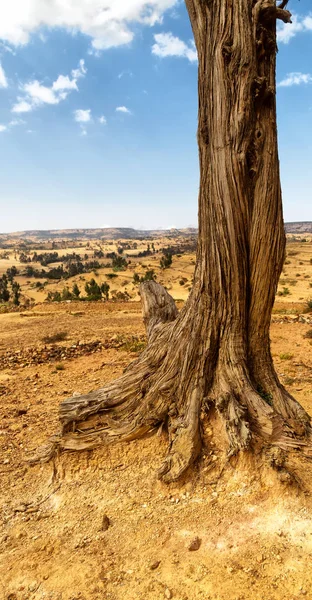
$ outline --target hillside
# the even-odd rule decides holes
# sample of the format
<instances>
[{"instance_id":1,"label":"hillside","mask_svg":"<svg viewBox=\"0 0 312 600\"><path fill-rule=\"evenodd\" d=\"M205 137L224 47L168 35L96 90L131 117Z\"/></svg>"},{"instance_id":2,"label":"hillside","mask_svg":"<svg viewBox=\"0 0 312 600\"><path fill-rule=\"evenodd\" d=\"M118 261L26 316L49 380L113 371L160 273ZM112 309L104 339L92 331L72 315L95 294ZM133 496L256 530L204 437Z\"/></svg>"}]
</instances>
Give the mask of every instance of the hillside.
<instances>
[{"instance_id":1,"label":"hillside","mask_svg":"<svg viewBox=\"0 0 312 600\"><path fill-rule=\"evenodd\" d=\"M129 239L142 239L160 237L169 237L173 238L181 236L192 236L197 235L197 228L171 229L139 230L132 228L125 228L119 227L117 228L66 229L54 230L31 230L8 233L0 233L0 241L15 240L32 240L43 241L57 239L69 239L73 240L80 239L99 239L106 240ZM288 234L292 233L297 234L308 233L312 233L312 221L296 222L285 223L285 229Z\"/></svg>"}]
</instances>

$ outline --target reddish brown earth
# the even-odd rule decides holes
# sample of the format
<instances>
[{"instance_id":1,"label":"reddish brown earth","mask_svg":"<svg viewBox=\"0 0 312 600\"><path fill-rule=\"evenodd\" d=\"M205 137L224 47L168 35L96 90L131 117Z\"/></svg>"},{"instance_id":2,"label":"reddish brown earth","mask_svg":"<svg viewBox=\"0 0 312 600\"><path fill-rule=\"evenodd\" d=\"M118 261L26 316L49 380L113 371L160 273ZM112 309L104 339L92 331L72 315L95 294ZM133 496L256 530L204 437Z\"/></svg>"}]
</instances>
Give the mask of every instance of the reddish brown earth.
<instances>
[{"instance_id":1,"label":"reddish brown earth","mask_svg":"<svg viewBox=\"0 0 312 600\"><path fill-rule=\"evenodd\" d=\"M64 453L53 463L30 466L24 461L30 452L58 429L58 402L76 391L84 393L119 375L143 344L144 332L139 304L63 303L56 305L39 305L27 312L2 314L0 339L1 455L0 597L9 600L153 600L165 598L180 600L267 600L312 598L312 502L309 493L312 465L295 454L291 460L292 471L298 479L297 483L282 480L263 456L254 463L248 455L228 464L218 450L219 423L213 432L203 419L205 454L198 465L178 483L167 486L157 480L156 473L166 449L166 434L77 454ZM294 321L272 323L272 348L278 373L304 407L312 414L312 340L304 337L311 325ZM62 349L53 356L53 346L42 339L60 332L66 332L68 338L54 345Z\"/></svg>"}]
</instances>

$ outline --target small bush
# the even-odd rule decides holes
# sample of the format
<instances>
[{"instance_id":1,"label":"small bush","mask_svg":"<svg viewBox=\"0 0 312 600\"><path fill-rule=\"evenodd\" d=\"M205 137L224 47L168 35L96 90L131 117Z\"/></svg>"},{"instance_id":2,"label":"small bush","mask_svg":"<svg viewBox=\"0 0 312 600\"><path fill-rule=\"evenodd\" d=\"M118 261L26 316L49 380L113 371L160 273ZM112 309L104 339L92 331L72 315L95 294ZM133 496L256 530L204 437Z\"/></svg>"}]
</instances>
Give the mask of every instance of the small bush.
<instances>
[{"instance_id":1,"label":"small bush","mask_svg":"<svg viewBox=\"0 0 312 600\"><path fill-rule=\"evenodd\" d=\"M42 338L42 341L45 343L49 343L49 344L58 342L66 340L68 336L68 333L64 331L62 331L50 336L46 336Z\"/></svg>"},{"instance_id":2,"label":"small bush","mask_svg":"<svg viewBox=\"0 0 312 600\"><path fill-rule=\"evenodd\" d=\"M293 358L293 354L291 353L281 353L279 357L280 357L281 360L291 360Z\"/></svg>"},{"instance_id":3,"label":"small bush","mask_svg":"<svg viewBox=\"0 0 312 600\"><path fill-rule=\"evenodd\" d=\"M310 329L305 333L303 337L305 338L312 339L312 328Z\"/></svg>"},{"instance_id":4,"label":"small bush","mask_svg":"<svg viewBox=\"0 0 312 600\"><path fill-rule=\"evenodd\" d=\"M289 288L285 287L284 286L283 290L278 292L278 296L285 296L290 295L290 293Z\"/></svg>"},{"instance_id":5,"label":"small bush","mask_svg":"<svg viewBox=\"0 0 312 600\"><path fill-rule=\"evenodd\" d=\"M65 369L64 365L61 363L59 363L55 365L56 372L57 371L61 371Z\"/></svg>"},{"instance_id":6,"label":"small bush","mask_svg":"<svg viewBox=\"0 0 312 600\"><path fill-rule=\"evenodd\" d=\"M312 298L311 298L307 300L306 303L306 312L312 312Z\"/></svg>"}]
</instances>

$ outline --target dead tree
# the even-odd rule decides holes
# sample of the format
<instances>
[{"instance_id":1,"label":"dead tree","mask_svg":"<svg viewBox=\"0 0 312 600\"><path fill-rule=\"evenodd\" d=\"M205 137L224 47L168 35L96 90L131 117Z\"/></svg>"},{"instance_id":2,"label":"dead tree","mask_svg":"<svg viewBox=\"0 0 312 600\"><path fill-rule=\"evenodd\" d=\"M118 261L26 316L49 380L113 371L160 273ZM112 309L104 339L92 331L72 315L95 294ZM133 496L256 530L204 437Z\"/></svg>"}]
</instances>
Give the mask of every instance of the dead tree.
<instances>
[{"instance_id":1,"label":"dead tree","mask_svg":"<svg viewBox=\"0 0 312 600\"><path fill-rule=\"evenodd\" d=\"M199 455L201 450L200 414L203 406L214 407L223 423L227 434L229 455L259 445L274 445L286 450L291 447L302 449L310 445L310 417L281 384L275 371L270 350L269 329L272 309L285 254L285 241L279 171L276 117L276 20L290 21L291 14L285 9L286 1L277 6L274 0L186 0L198 54L198 93L199 97L198 136L200 171L198 250L193 288L183 309L178 313L174 301L162 286L154 282L145 282L141 287L144 320L148 337L148 346L120 378L89 394L64 400L59 408L62 430L40 454L42 461L51 457L56 449L81 450L118 440L132 440L155 430L165 422L168 432L168 453L158 475L166 482L176 480Z\"/></svg>"}]
</instances>

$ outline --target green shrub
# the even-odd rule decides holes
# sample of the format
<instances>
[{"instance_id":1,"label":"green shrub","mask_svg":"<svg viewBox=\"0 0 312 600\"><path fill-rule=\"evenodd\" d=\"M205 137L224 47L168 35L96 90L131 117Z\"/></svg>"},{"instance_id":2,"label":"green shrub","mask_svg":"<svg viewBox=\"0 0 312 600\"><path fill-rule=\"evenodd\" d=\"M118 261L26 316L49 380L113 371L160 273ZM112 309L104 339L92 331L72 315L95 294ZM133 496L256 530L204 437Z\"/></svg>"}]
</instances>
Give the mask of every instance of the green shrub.
<instances>
[{"instance_id":1,"label":"green shrub","mask_svg":"<svg viewBox=\"0 0 312 600\"><path fill-rule=\"evenodd\" d=\"M283 287L283 290L278 292L278 296L285 296L290 295L290 293L289 288L285 287Z\"/></svg>"}]
</instances>

